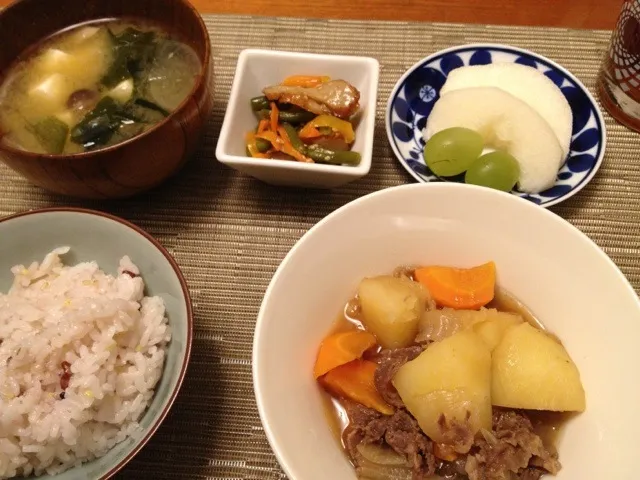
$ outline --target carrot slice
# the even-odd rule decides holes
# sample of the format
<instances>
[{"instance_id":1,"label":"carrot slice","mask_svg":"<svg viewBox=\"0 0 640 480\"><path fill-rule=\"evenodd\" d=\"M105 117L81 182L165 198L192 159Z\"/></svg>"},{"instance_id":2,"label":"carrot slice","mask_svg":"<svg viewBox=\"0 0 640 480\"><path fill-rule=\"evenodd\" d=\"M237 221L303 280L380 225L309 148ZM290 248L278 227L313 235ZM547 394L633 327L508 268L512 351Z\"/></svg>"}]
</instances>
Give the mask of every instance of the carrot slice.
<instances>
[{"instance_id":1,"label":"carrot slice","mask_svg":"<svg viewBox=\"0 0 640 480\"><path fill-rule=\"evenodd\" d=\"M286 86L290 86L311 87L315 87L330 80L330 77L326 76L297 75L286 77L280 85Z\"/></svg>"},{"instance_id":2,"label":"carrot slice","mask_svg":"<svg viewBox=\"0 0 640 480\"><path fill-rule=\"evenodd\" d=\"M314 377L318 378L333 369L339 366L360 358L364 352L372 347L376 344L376 338L370 333L359 330L351 330L332 334L325 338L320 346L314 369Z\"/></svg>"},{"instance_id":3,"label":"carrot slice","mask_svg":"<svg viewBox=\"0 0 640 480\"><path fill-rule=\"evenodd\" d=\"M361 404L374 409L386 415L392 415L394 411L393 407L384 401L380 394L375 387L374 376L378 364L365 360L355 360L335 368L328 372L322 379L323 383L329 391L336 395L346 397Z\"/></svg>"},{"instance_id":4,"label":"carrot slice","mask_svg":"<svg viewBox=\"0 0 640 480\"><path fill-rule=\"evenodd\" d=\"M279 115L279 110L275 102L271 102L270 106L271 106L270 120L271 124L271 129L274 133L275 132L277 131Z\"/></svg>"},{"instance_id":5,"label":"carrot slice","mask_svg":"<svg viewBox=\"0 0 640 480\"><path fill-rule=\"evenodd\" d=\"M266 119L261 119L259 123L257 133L260 133L264 132L268 130L270 126L270 121Z\"/></svg>"},{"instance_id":6,"label":"carrot slice","mask_svg":"<svg viewBox=\"0 0 640 480\"><path fill-rule=\"evenodd\" d=\"M434 300L441 306L457 309L477 309L487 304L495 297L496 270L494 261L479 266L467 269L438 266L431 266L419 268L414 271L415 278L429 290Z\"/></svg>"}]
</instances>

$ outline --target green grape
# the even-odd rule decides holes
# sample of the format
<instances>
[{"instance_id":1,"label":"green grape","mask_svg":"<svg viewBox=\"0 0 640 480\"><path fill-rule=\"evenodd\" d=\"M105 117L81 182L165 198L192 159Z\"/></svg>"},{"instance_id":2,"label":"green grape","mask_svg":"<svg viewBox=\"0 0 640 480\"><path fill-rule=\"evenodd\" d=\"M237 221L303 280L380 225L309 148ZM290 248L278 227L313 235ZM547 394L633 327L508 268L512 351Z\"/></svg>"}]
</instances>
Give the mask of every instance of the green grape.
<instances>
[{"instance_id":1,"label":"green grape","mask_svg":"<svg viewBox=\"0 0 640 480\"><path fill-rule=\"evenodd\" d=\"M453 127L441 131L432 136L426 143L423 154L427 165L435 175L446 177L454 176L465 172L469 167L480 155L483 149L483 140L480 134L470 129L459 127Z\"/></svg>"},{"instance_id":2,"label":"green grape","mask_svg":"<svg viewBox=\"0 0 640 480\"><path fill-rule=\"evenodd\" d=\"M469 184L473 184L487 187L507 192L511 191L519 179L520 171L518 163L516 159L508 153L500 151L495 151L484 155L479 158L470 166L465 175L465 182Z\"/></svg>"}]
</instances>

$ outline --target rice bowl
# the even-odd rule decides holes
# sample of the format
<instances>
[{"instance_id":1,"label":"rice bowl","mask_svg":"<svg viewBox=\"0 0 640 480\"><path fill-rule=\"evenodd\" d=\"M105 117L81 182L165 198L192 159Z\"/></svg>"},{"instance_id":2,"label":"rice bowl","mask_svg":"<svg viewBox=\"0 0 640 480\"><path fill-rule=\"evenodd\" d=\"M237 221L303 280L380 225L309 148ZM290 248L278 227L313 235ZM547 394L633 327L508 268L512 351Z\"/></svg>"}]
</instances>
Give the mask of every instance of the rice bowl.
<instances>
[{"instance_id":1,"label":"rice bowl","mask_svg":"<svg viewBox=\"0 0 640 480\"><path fill-rule=\"evenodd\" d=\"M170 411L184 380L190 355L193 331L193 315L188 287L179 266L169 252L147 232L123 219L98 211L74 208L49 208L20 213L0 219L0 236L3 248L0 257L0 309L6 310L7 303L26 305L29 313L47 308L49 323L25 321L19 330L9 326L7 311L0 313L0 344L0 358L19 357L22 351L15 355L7 354L6 331L13 331L15 339L45 357L45 361L33 361L23 368L27 374L33 366L38 375L31 378L41 392L41 397L27 409L15 409L11 416L23 423L21 431L8 424L9 417L5 411L9 401L2 394L16 395L5 390L4 379L0 384L0 478L15 475L41 480L108 479L122 469L149 441ZM31 384L19 385L14 404L35 401L25 394ZM5 374L0 360L0 375L15 376L14 371ZM53 340L43 340L44 326ZM10 448L12 454L2 457L3 448ZM46 417L53 409L55 405L57 416ZM24 342L25 332L30 332L31 340ZM53 348L63 349L64 353L53 352ZM84 329L89 332L79 341ZM27 289L21 282L27 283L33 288ZM88 380L96 376L98 384ZM42 294L49 290L48 300ZM58 278L67 280L53 284Z\"/></svg>"},{"instance_id":2,"label":"rice bowl","mask_svg":"<svg viewBox=\"0 0 640 480\"><path fill-rule=\"evenodd\" d=\"M56 474L76 464L102 455L117 443L140 431L137 421L148 405L162 372L166 345L171 337L162 298L144 296L144 283L136 266L127 257L121 258L117 276L106 275L95 262L83 262L71 267L63 264L60 256L68 252L68 246L50 252L42 262L13 268L14 284L8 294L0 294L0 364L7 365L0 373L0 478L43 473Z\"/></svg>"}]
</instances>

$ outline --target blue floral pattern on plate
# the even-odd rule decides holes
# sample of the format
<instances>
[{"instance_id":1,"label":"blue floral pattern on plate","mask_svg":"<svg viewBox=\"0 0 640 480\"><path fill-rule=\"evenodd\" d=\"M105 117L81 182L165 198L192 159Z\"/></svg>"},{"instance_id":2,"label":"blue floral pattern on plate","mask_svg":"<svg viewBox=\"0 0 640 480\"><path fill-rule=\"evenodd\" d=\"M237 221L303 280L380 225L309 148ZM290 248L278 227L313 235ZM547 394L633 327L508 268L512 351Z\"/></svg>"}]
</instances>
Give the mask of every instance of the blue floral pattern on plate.
<instances>
[{"instance_id":1,"label":"blue floral pattern on plate","mask_svg":"<svg viewBox=\"0 0 640 480\"><path fill-rule=\"evenodd\" d=\"M567 199L585 186L597 172L603 159L606 141L606 133L602 115L592 96L583 84L564 68L545 58L523 49L500 45L479 44L457 47L441 51L424 59L409 69L396 85L388 101L385 123L388 137L395 155L410 174L420 182L442 181L427 168L422 155L424 144L422 131L450 71L461 66L511 62L530 66L542 72L559 87L569 103L573 113L573 128L569 155L559 172L554 186L537 194L525 194L514 189L512 193L542 206L548 207ZM463 176L448 180L462 182Z\"/></svg>"}]
</instances>

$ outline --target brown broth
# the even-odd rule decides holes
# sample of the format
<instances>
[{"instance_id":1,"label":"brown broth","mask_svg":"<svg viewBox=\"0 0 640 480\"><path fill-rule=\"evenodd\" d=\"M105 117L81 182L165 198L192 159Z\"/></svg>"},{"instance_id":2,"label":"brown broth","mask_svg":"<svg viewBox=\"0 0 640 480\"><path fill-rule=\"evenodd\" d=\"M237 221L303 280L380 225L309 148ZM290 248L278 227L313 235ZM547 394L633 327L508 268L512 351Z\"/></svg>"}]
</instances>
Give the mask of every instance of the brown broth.
<instances>
[{"instance_id":1,"label":"brown broth","mask_svg":"<svg viewBox=\"0 0 640 480\"><path fill-rule=\"evenodd\" d=\"M342 433L348 424L348 420L346 412L340 401L323 390L322 393L322 399L324 403L326 417L331 430L337 440L338 439L342 444Z\"/></svg>"},{"instance_id":2,"label":"brown broth","mask_svg":"<svg viewBox=\"0 0 640 480\"><path fill-rule=\"evenodd\" d=\"M526 413L533 425L535 433L540 436L545 446L551 449L555 449L565 425L569 420L578 414L570 412L533 411L527 410Z\"/></svg>"},{"instance_id":3,"label":"brown broth","mask_svg":"<svg viewBox=\"0 0 640 480\"><path fill-rule=\"evenodd\" d=\"M543 325L527 307L514 296L503 288L496 288L494 299L485 308L494 308L500 311L504 312L517 314L521 316L533 326L542 330L546 330Z\"/></svg>"},{"instance_id":4,"label":"brown broth","mask_svg":"<svg viewBox=\"0 0 640 480\"><path fill-rule=\"evenodd\" d=\"M564 412L536 411L527 410L522 412L526 414L532 423L536 434L540 436L545 446L554 452L564 426L570 418L574 417L576 413ZM512 294L502 288L497 287L494 299L488 304L486 308L494 308L500 311L521 315L527 322L551 335L560 342L556 337L548 332L541 321L521 302ZM339 399L335 398L326 392L322 391L326 417L331 430L344 449L343 433L348 424L346 412ZM353 296L345 305L342 311L338 315L329 333L335 333L353 330L364 330L357 296ZM406 274L409 268L396 269L395 275L401 273ZM442 477L436 476L434 480Z\"/></svg>"}]
</instances>

